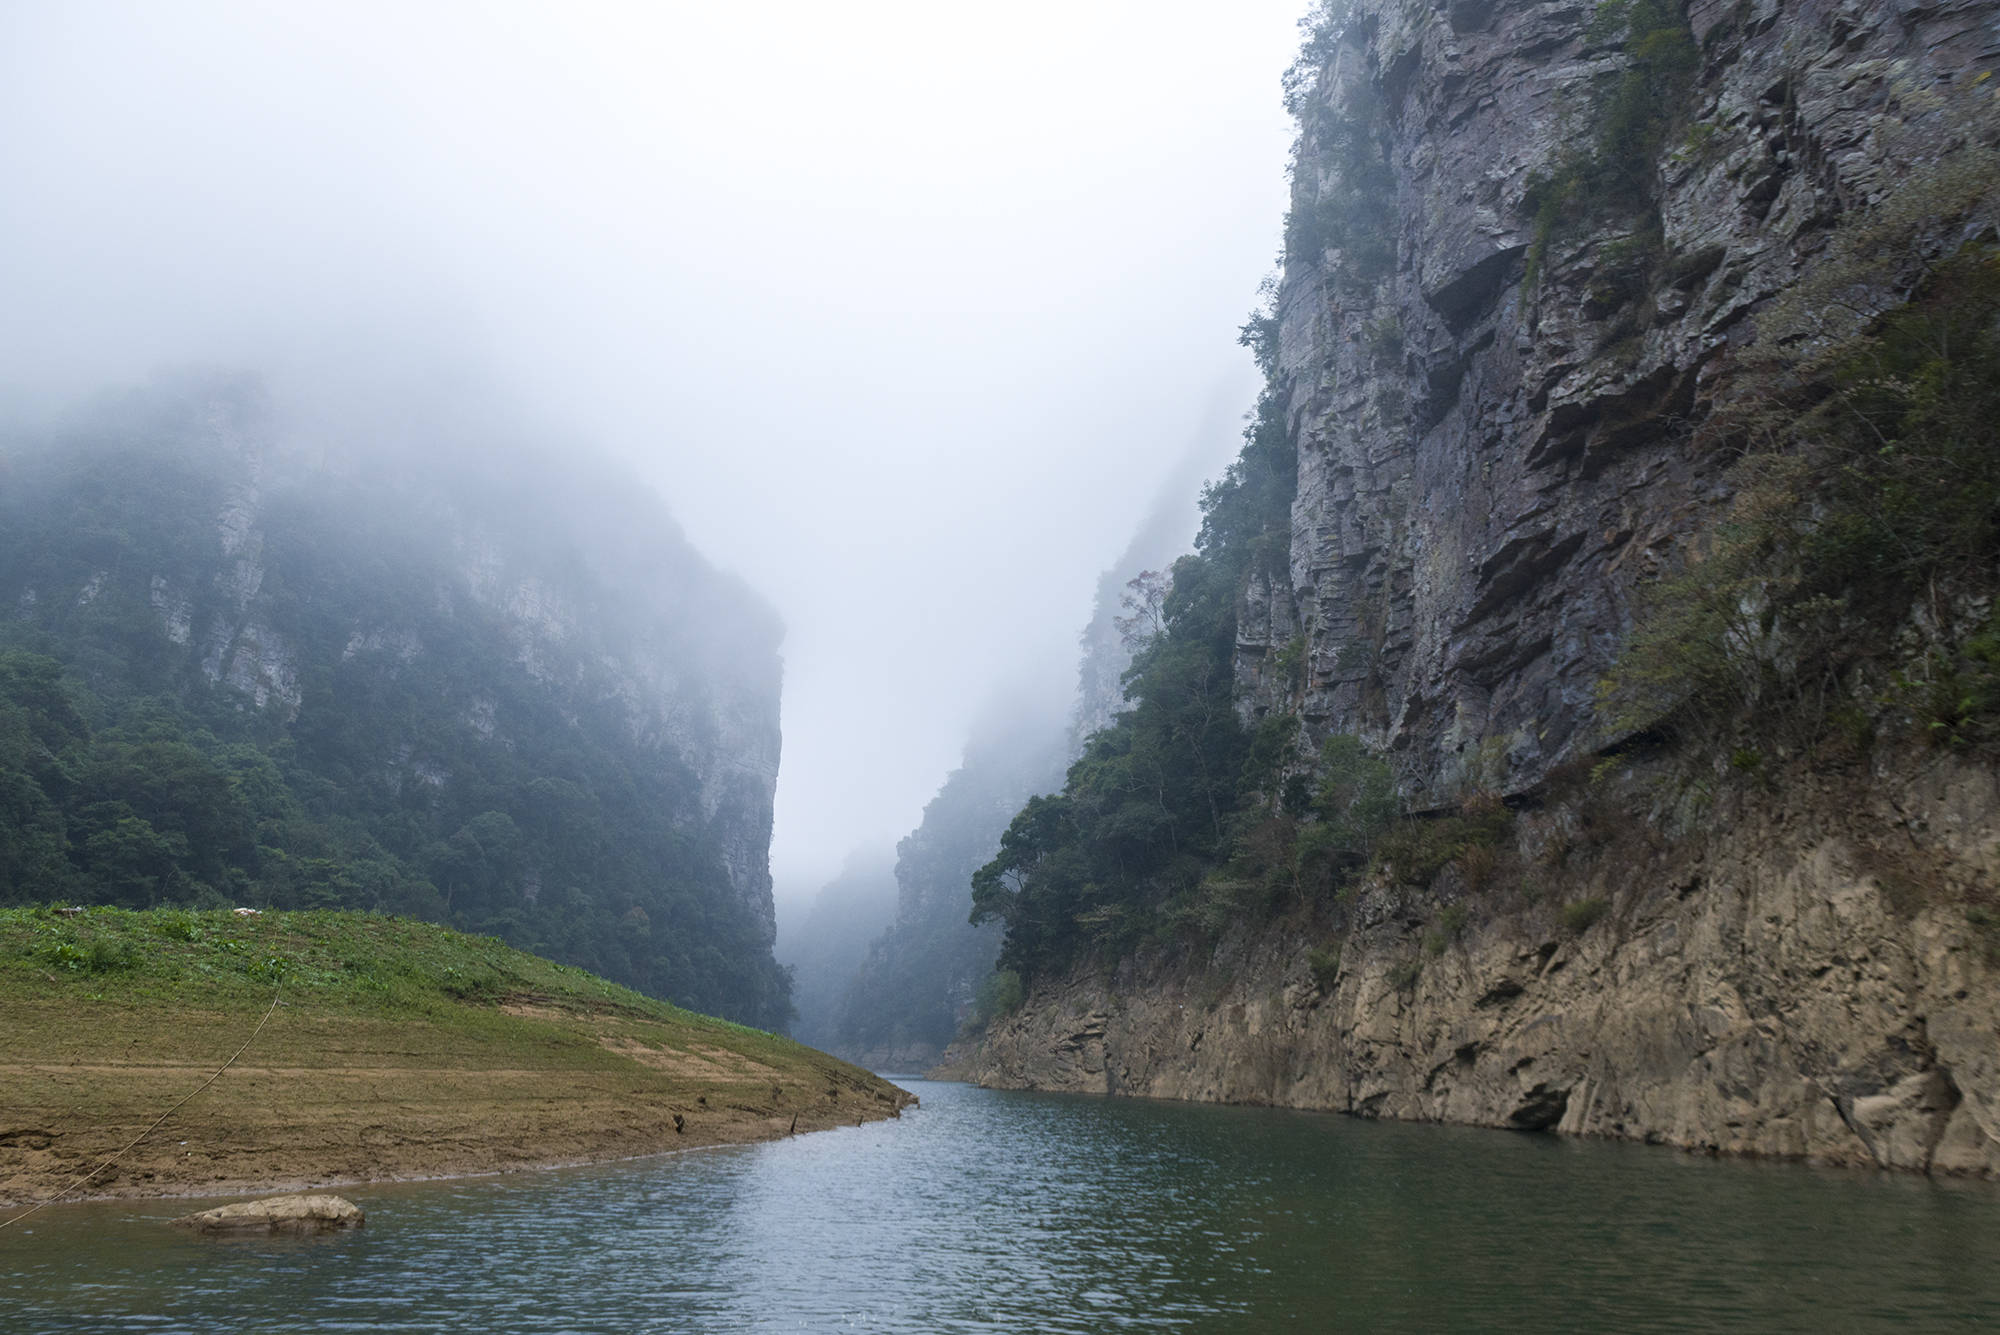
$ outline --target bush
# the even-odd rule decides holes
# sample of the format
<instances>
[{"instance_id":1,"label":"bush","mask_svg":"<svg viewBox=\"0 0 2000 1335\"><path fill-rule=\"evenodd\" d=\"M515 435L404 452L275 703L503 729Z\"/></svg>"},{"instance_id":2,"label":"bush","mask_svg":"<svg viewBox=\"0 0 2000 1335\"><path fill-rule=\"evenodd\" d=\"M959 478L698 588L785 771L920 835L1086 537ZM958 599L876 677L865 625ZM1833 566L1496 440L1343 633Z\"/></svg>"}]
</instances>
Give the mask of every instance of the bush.
<instances>
[{"instance_id":1,"label":"bush","mask_svg":"<svg viewBox=\"0 0 2000 1335\"><path fill-rule=\"evenodd\" d=\"M1589 37L1594 43L1617 42L1628 64L1607 98L1590 110L1595 132L1586 151L1569 156L1550 173L1531 181L1523 205L1535 222L1527 263L1529 284L1536 280L1545 262L1549 244L1568 226L1605 213L1648 214L1652 208L1658 159L1679 114L1700 58L1683 7L1668 0L1602 0L1593 16ZM1649 216L1631 243L1630 256L1606 255L1607 269L1635 268L1643 274L1657 258L1659 246L1658 218ZM1615 294L1592 294L1606 302L1623 303ZM1615 280L1629 287L1629 275Z\"/></svg>"},{"instance_id":2,"label":"bush","mask_svg":"<svg viewBox=\"0 0 2000 1335\"><path fill-rule=\"evenodd\" d=\"M1394 266L1397 179L1391 163L1388 127L1378 87L1363 81L1351 88L1344 108L1294 106L1294 114L1301 118L1300 160L1293 165L1293 201L1285 224L1284 255L1287 262L1317 266L1329 250L1338 252L1342 263L1335 277L1359 283L1372 283L1387 275ZM1316 150L1316 161L1332 169L1323 185L1317 171L1302 170L1309 147Z\"/></svg>"},{"instance_id":3,"label":"bush","mask_svg":"<svg viewBox=\"0 0 2000 1335\"><path fill-rule=\"evenodd\" d=\"M1476 843L1468 846L1457 856L1456 863L1466 890L1476 893L1488 884L1497 865L1499 853L1495 846L1484 843Z\"/></svg>"},{"instance_id":4,"label":"bush","mask_svg":"<svg viewBox=\"0 0 2000 1335\"><path fill-rule=\"evenodd\" d=\"M1484 796L1471 799L1455 815L1410 820L1385 834L1375 845L1375 865L1393 873L1398 881L1413 885L1429 884L1444 867L1470 855L1475 869L1481 871L1481 886L1497 861L1497 848L1512 827L1513 813L1501 802Z\"/></svg>"},{"instance_id":5,"label":"bush","mask_svg":"<svg viewBox=\"0 0 2000 1335\"><path fill-rule=\"evenodd\" d=\"M245 972L253 979L274 984L281 982L292 968L292 963L286 956L279 954L270 954L254 958L246 966Z\"/></svg>"},{"instance_id":6,"label":"bush","mask_svg":"<svg viewBox=\"0 0 2000 1335\"><path fill-rule=\"evenodd\" d=\"M1604 682L1600 698L1608 724L1621 733L1660 728L1715 744L1745 725L1809 748L1828 735L1865 739L1872 731L1849 691L1857 668L1882 651L1918 607L1935 628L1921 652L1896 666L1890 692L1929 738L1954 747L1977 746L2000 734L2000 622L1954 626L1953 606L1992 593L2000 539L2000 247L1974 244L1940 265L1913 300L1865 330L1798 362L1773 367L1725 425L1751 447L1730 473L1736 494L1723 520L1689 544L1680 570L1642 594L1635 632ZM1763 761L1755 747L1721 751L1738 770L1756 770ZM1760 337L1802 325L1760 324Z\"/></svg>"},{"instance_id":7,"label":"bush","mask_svg":"<svg viewBox=\"0 0 2000 1335\"><path fill-rule=\"evenodd\" d=\"M1412 959L1392 967L1388 975L1388 980L1392 986L1398 990L1410 990L1420 978L1423 967L1421 959Z\"/></svg>"},{"instance_id":8,"label":"bush","mask_svg":"<svg viewBox=\"0 0 2000 1335\"><path fill-rule=\"evenodd\" d=\"M94 975L129 971L140 963L139 952L127 941L104 937L81 939L67 931L50 930L48 938L33 949L32 956L44 964L69 972Z\"/></svg>"},{"instance_id":9,"label":"bush","mask_svg":"<svg viewBox=\"0 0 2000 1335\"><path fill-rule=\"evenodd\" d=\"M1022 977L1016 970L1002 969L992 973L980 984L975 1003L975 1015L978 1023L985 1024L1019 1009L1025 996Z\"/></svg>"},{"instance_id":10,"label":"bush","mask_svg":"<svg viewBox=\"0 0 2000 1335\"><path fill-rule=\"evenodd\" d=\"M1562 909L1562 920L1566 929L1575 934L1581 934L1606 916L1610 907L1608 901L1600 897L1590 897L1569 903Z\"/></svg>"},{"instance_id":11,"label":"bush","mask_svg":"<svg viewBox=\"0 0 2000 1335\"><path fill-rule=\"evenodd\" d=\"M1324 992L1331 992L1336 984L1341 962L1341 950L1337 944L1331 947L1313 947L1307 953L1307 964L1317 986Z\"/></svg>"},{"instance_id":12,"label":"bush","mask_svg":"<svg viewBox=\"0 0 2000 1335\"><path fill-rule=\"evenodd\" d=\"M173 911L161 911L152 924L152 932L164 939L183 942L193 942L202 939L204 934L197 918L192 913Z\"/></svg>"}]
</instances>

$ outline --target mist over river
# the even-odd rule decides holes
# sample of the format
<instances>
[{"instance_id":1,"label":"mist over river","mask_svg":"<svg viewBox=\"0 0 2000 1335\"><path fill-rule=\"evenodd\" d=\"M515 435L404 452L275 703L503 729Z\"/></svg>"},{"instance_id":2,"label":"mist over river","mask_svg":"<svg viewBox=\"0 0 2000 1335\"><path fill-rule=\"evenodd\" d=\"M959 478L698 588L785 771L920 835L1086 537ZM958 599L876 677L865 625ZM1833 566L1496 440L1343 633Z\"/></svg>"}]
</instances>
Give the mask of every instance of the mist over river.
<instances>
[{"instance_id":1,"label":"mist over river","mask_svg":"<svg viewBox=\"0 0 2000 1335\"><path fill-rule=\"evenodd\" d=\"M2000 1190L1989 1184L1690 1157L1670 1150L1458 1128L1367 1123L1330 1115L1017 1093L907 1080L924 1104L899 1120L775 1142L589 1168L471 1180L350 1189L370 1218L361 1232L300 1242L213 1243L164 1226L186 1202L121 1202L55 1207L0 1236L0 1325L11 1332L248 1331L708 1332L713 1331L1723 1331L1988 1330L2000 1328Z\"/></svg>"}]
</instances>

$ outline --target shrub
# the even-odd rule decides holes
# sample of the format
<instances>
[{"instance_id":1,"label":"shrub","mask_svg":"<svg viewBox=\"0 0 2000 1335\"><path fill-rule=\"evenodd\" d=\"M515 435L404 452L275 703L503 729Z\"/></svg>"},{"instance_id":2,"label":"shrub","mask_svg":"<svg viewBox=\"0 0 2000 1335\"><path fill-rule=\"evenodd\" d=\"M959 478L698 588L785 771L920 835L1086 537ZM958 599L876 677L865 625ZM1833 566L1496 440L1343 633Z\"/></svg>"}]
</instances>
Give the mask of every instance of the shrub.
<instances>
[{"instance_id":1,"label":"shrub","mask_svg":"<svg viewBox=\"0 0 2000 1335\"><path fill-rule=\"evenodd\" d=\"M1457 856L1456 863L1466 889L1474 893L1482 889L1489 883L1498 861L1498 850L1490 844L1476 843L1468 846Z\"/></svg>"},{"instance_id":2,"label":"shrub","mask_svg":"<svg viewBox=\"0 0 2000 1335\"><path fill-rule=\"evenodd\" d=\"M175 911L162 911L150 926L153 932L164 939L183 942L193 942L202 939L204 934L197 918L191 913Z\"/></svg>"},{"instance_id":3,"label":"shrub","mask_svg":"<svg viewBox=\"0 0 2000 1335\"><path fill-rule=\"evenodd\" d=\"M33 950L33 957L45 964L71 973L104 974L128 971L136 967L140 961L139 952L127 941L107 937L79 938L67 931L50 932L49 938Z\"/></svg>"},{"instance_id":4,"label":"shrub","mask_svg":"<svg viewBox=\"0 0 2000 1335\"><path fill-rule=\"evenodd\" d=\"M1581 934L1605 917L1610 907L1608 901L1601 897L1589 897L1568 903L1562 910L1562 920L1566 929L1575 934Z\"/></svg>"},{"instance_id":5,"label":"shrub","mask_svg":"<svg viewBox=\"0 0 2000 1335\"><path fill-rule=\"evenodd\" d=\"M1592 19L1589 37L1593 43L1618 42L1627 66L1607 97L1590 112L1595 132L1586 150L1572 155L1530 183L1523 205L1535 222L1527 262L1527 282L1534 283L1544 265L1549 245L1564 228L1596 215L1651 211L1657 162L1697 69L1699 56L1683 7L1668 0L1602 0ZM1632 242L1640 270L1649 269L1658 254L1658 219L1649 217ZM1626 257L1606 255L1608 268L1628 267Z\"/></svg>"},{"instance_id":6,"label":"shrub","mask_svg":"<svg viewBox=\"0 0 2000 1335\"><path fill-rule=\"evenodd\" d=\"M1332 169L1324 185L1316 173L1293 166L1293 202L1285 223L1284 254L1288 262L1318 265L1328 250L1339 251L1341 262L1337 277L1366 284L1383 278L1395 264L1396 176L1390 161L1388 128L1379 89L1371 82L1359 81L1349 90L1344 108L1294 106L1302 122L1301 155L1309 143L1317 148L1317 160Z\"/></svg>"},{"instance_id":7,"label":"shrub","mask_svg":"<svg viewBox=\"0 0 2000 1335\"><path fill-rule=\"evenodd\" d=\"M1316 984L1322 991L1331 992L1335 986L1341 963L1341 949L1337 944L1330 947L1313 947L1307 953L1307 964Z\"/></svg>"},{"instance_id":8,"label":"shrub","mask_svg":"<svg viewBox=\"0 0 2000 1335\"><path fill-rule=\"evenodd\" d=\"M268 954L252 959L247 965L245 971L252 979L275 984L283 980L292 968L292 960L281 954Z\"/></svg>"},{"instance_id":9,"label":"shrub","mask_svg":"<svg viewBox=\"0 0 2000 1335\"><path fill-rule=\"evenodd\" d=\"M975 1016L978 1023L985 1024L1019 1009L1024 999L1024 987L1021 975L1013 969L1001 969L992 973L980 984L975 1002Z\"/></svg>"},{"instance_id":10,"label":"shrub","mask_svg":"<svg viewBox=\"0 0 2000 1335\"><path fill-rule=\"evenodd\" d=\"M1423 967L1421 959L1411 959L1392 967L1388 975L1388 980L1392 986L1398 990L1410 990L1421 976Z\"/></svg>"},{"instance_id":11,"label":"shrub","mask_svg":"<svg viewBox=\"0 0 2000 1335\"><path fill-rule=\"evenodd\" d=\"M1387 833L1375 844L1375 865L1391 871L1399 882L1415 885L1428 884L1444 867L1470 855L1482 886L1497 862L1497 848L1512 826L1513 812L1502 803L1488 795L1475 795L1454 815L1410 820Z\"/></svg>"},{"instance_id":12,"label":"shrub","mask_svg":"<svg viewBox=\"0 0 2000 1335\"><path fill-rule=\"evenodd\" d=\"M1392 772L1385 760L1370 753L1358 738L1344 734L1329 736L1322 745L1319 763L1320 781L1315 801L1330 847L1357 866L1365 860L1372 845L1387 832L1396 821L1400 808Z\"/></svg>"},{"instance_id":13,"label":"shrub","mask_svg":"<svg viewBox=\"0 0 2000 1335\"><path fill-rule=\"evenodd\" d=\"M1855 669L1921 606L1936 629L1927 647L1893 674L1893 694L1928 737L1961 748L1991 740L2000 711L2000 626L1953 626L1953 592L1990 593L2000 536L2000 247L1973 244L1942 263L1912 301L1810 359L1773 369L1727 425L1751 447L1730 473L1737 493L1722 521L1689 545L1679 571L1642 593L1635 632L1604 682L1600 704L1615 731L1663 729L1718 743L1744 719L1808 748L1830 734L1865 740L1870 731L1847 691ZM1741 771L1761 764L1757 751L1743 746L1727 759Z\"/></svg>"}]
</instances>

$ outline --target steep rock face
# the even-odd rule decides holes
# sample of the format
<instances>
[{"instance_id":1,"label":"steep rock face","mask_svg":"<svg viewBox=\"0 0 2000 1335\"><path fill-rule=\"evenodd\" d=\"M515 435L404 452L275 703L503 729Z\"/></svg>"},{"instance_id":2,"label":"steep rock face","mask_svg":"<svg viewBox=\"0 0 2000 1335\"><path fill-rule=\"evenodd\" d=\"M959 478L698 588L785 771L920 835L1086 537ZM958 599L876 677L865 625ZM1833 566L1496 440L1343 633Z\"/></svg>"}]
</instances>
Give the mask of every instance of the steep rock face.
<instances>
[{"instance_id":1,"label":"steep rock face","mask_svg":"<svg viewBox=\"0 0 2000 1335\"><path fill-rule=\"evenodd\" d=\"M1969 84L2000 58L2000 7L1986 0L1930 5L1699 0L1686 13L1698 60L1653 112L1671 127L1641 195L1603 206L1572 199L1544 211L1535 192L1591 147L1609 91L1632 61L1586 3L1362 3L1303 110L1295 215L1373 194L1393 233L1386 256L1311 244L1291 258L1279 298L1280 352L1300 454L1289 589L1252 587L1241 622L1239 677L1251 712L1277 702L1265 660L1301 631L1311 659L1303 716L1314 730L1353 733L1390 753L1405 793L1418 808L1448 799L1468 777L1521 792L1564 758L1601 743L1592 720L1593 690L1630 624L1629 592L1716 499L1721 458L1695 432L1761 307L1812 264L1837 216L1890 195L1947 137L1934 126L1936 90Z\"/></svg>"},{"instance_id":2,"label":"steep rock face","mask_svg":"<svg viewBox=\"0 0 2000 1335\"><path fill-rule=\"evenodd\" d=\"M1999 791L1990 772L1942 761L1896 785L1896 801L1865 784L1835 794L1811 783L1784 797L1751 796L1699 816L1651 810L1645 774L1624 774L1590 797L1550 805L1519 827L1524 853L1564 844L1567 865L1547 876L1603 898L1604 916L1577 931L1545 898L1467 896L1477 915L1452 938L1423 932L1439 903L1406 888L1373 884L1354 902L1337 962L1294 922L1235 935L1210 954L1145 953L1110 975L1090 969L1040 985L1022 1010L949 1059L943 1073L990 1085L1330 1109L1364 1115L1631 1138L1712 1151L2000 1177L2000 938L1927 889L2000 872Z\"/></svg>"},{"instance_id":3,"label":"steep rock face","mask_svg":"<svg viewBox=\"0 0 2000 1335\"><path fill-rule=\"evenodd\" d=\"M1236 696L1243 721L1295 713L1305 743L1351 733L1388 760L1408 811L1450 810L1471 789L1505 794L1521 810L1483 885L1447 858L1420 890L1381 867L1338 899L1203 947L1152 948L1037 983L1023 1008L949 1056L945 1071L988 1084L1284 1105L1652 1140L1694 1148L1990 1176L2000 1172L2000 939L1993 907L2000 800L1991 768L1932 755L1884 754L1693 786L1653 760L1586 787L1580 777L1610 742L1595 691L1633 627L1633 593L1720 513L1730 453L1715 430L1755 355L1758 319L1815 273L1837 229L1869 208L1891 214L1954 142L1954 105L1987 98L2000 48L2000 4L1548 3L1360 0L1296 105L1303 126L1273 350L1299 460L1288 579L1253 576L1237 606ZM1869 273L1877 312L1908 296L1919 268L1994 226L1980 217L1910 228L1910 248ZM1640 62L1623 22L1641 11L1666 21L1687 62L1644 86L1640 120L1615 106ZM1601 163L1613 111L1658 130L1636 161ZM1309 667L1302 687L1278 668L1302 649ZM1623 194L1592 197L1614 175Z\"/></svg>"}]
</instances>

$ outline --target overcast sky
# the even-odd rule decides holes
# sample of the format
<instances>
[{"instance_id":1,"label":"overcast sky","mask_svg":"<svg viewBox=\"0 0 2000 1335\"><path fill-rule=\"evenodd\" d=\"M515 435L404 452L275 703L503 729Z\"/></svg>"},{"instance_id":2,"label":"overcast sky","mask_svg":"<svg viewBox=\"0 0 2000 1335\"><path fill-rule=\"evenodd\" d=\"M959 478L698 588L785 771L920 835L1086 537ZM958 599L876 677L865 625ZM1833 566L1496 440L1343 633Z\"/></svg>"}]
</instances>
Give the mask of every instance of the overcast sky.
<instances>
[{"instance_id":1,"label":"overcast sky","mask_svg":"<svg viewBox=\"0 0 2000 1335\"><path fill-rule=\"evenodd\" d=\"M1229 455L1255 383L1234 335L1278 249L1289 133L1277 93L1305 0L760 3L433 3L0 0L0 393L50 395L138 379L159 365L211 360L306 375L317 359L358 356L472 366L575 438L599 443L654 483L700 549L762 590L787 622L784 756L773 857L781 900L810 893L857 847L905 834L958 756L969 725L1003 689L1066 690L1093 585L1190 451L1211 475Z\"/></svg>"}]
</instances>

